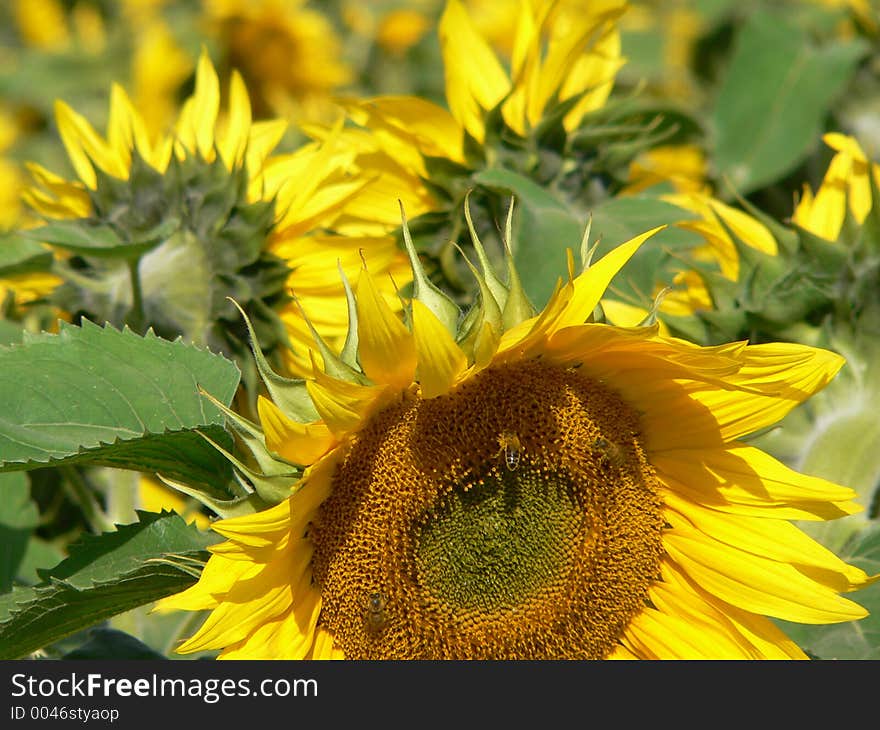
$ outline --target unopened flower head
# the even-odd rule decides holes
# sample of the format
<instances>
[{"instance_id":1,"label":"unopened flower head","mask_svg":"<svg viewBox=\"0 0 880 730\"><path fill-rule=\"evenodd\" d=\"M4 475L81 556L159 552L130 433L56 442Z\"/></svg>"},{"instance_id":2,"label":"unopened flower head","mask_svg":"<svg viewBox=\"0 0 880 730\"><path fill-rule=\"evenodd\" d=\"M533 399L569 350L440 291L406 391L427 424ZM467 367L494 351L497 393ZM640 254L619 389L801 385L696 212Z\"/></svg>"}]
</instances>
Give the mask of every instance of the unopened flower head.
<instances>
[{"instance_id":1,"label":"unopened flower head","mask_svg":"<svg viewBox=\"0 0 880 730\"><path fill-rule=\"evenodd\" d=\"M246 333L229 296L241 302L251 317L268 352L281 343L294 345L287 357L287 368L308 367L307 345L312 339L301 310L316 311L314 324L331 342L345 326L345 296L337 267L356 272L361 248L375 254L378 268L406 272L406 258L380 225L358 239L333 236L333 224L367 182L351 172L351 154L341 152L332 134L322 143L310 143L287 155L275 151L287 126L284 120L253 121L247 89L238 73L231 74L227 110L221 114L219 79L206 52L201 53L194 92L183 105L172 134L153 135L121 86L113 86L106 138L98 134L86 119L60 100L55 106L59 130L78 180L67 180L37 164L29 165L36 184L25 193L26 201L50 224L41 230L59 253L54 267L66 282L50 295L65 311L138 327L150 326L165 337L182 336L236 357L246 351ZM298 305L288 293L291 284L302 294Z\"/></svg>"}]
</instances>

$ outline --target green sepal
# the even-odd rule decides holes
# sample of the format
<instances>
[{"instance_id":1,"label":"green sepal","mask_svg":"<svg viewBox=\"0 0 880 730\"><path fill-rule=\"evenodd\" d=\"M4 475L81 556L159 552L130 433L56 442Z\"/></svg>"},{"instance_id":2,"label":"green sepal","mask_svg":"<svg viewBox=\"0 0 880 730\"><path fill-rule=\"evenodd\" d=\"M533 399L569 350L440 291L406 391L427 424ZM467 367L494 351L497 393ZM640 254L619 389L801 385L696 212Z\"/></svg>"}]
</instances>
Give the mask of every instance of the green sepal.
<instances>
[{"instance_id":1,"label":"green sepal","mask_svg":"<svg viewBox=\"0 0 880 730\"><path fill-rule=\"evenodd\" d=\"M167 238L180 227L180 219L175 219L162 221L152 229L145 232L135 240L125 240L120 233L111 226L87 219L61 220L36 228L26 230L22 234L35 241L48 243L79 255L130 260L139 258Z\"/></svg>"},{"instance_id":2,"label":"green sepal","mask_svg":"<svg viewBox=\"0 0 880 730\"><path fill-rule=\"evenodd\" d=\"M345 340L339 356L340 360L351 368L358 368L358 347L359 343L358 330L357 302L351 285L339 261L337 261L337 267L344 289L347 308L348 326Z\"/></svg>"},{"instance_id":3,"label":"green sepal","mask_svg":"<svg viewBox=\"0 0 880 730\"><path fill-rule=\"evenodd\" d=\"M40 244L32 240L23 231L7 231L0 233L0 277L10 277L25 274L47 271L51 268L53 260L52 252Z\"/></svg>"},{"instance_id":4,"label":"green sepal","mask_svg":"<svg viewBox=\"0 0 880 730\"><path fill-rule=\"evenodd\" d=\"M293 299L302 316L323 360L323 372L335 379L358 384L365 384L369 381L360 370L345 362L334 353L314 327L298 299L294 295Z\"/></svg>"},{"instance_id":5,"label":"green sepal","mask_svg":"<svg viewBox=\"0 0 880 730\"><path fill-rule=\"evenodd\" d=\"M457 247L459 252L479 285L479 299L466 314L459 332L458 343L465 352L473 353L476 344L483 331L484 324L488 323L496 332L502 332L502 313L488 286L478 270L470 261L461 249Z\"/></svg>"},{"instance_id":6,"label":"green sepal","mask_svg":"<svg viewBox=\"0 0 880 730\"><path fill-rule=\"evenodd\" d=\"M232 465L239 475L243 475L252 486L256 494L265 505L271 506L279 503L290 496L290 488L302 475L302 470L294 468L284 473L266 474L253 470L228 451L204 434L199 434L228 460Z\"/></svg>"},{"instance_id":7,"label":"green sepal","mask_svg":"<svg viewBox=\"0 0 880 730\"><path fill-rule=\"evenodd\" d=\"M464 213L472 245L477 256L482 276L481 291L483 283L491 294L499 309L504 307L508 293L506 285L497 277L475 228L472 220L469 203L471 191L465 195L464 208Z\"/></svg>"},{"instance_id":8,"label":"green sepal","mask_svg":"<svg viewBox=\"0 0 880 730\"><path fill-rule=\"evenodd\" d=\"M274 372L266 360L261 350L250 320L238 303L232 300L244 319L251 341L251 347L258 371L274 403L288 416L301 423L309 423L318 419L318 414L307 391L304 379L283 377Z\"/></svg>"},{"instance_id":9,"label":"green sepal","mask_svg":"<svg viewBox=\"0 0 880 730\"><path fill-rule=\"evenodd\" d=\"M410 262L413 278L413 292L412 297L425 305L453 336L456 334L461 314L458 305L435 285L428 278L413 242L402 201L400 207L402 223L402 233L405 246Z\"/></svg>"},{"instance_id":10,"label":"green sepal","mask_svg":"<svg viewBox=\"0 0 880 730\"><path fill-rule=\"evenodd\" d=\"M254 492L226 500L215 498L205 492L157 473L157 478L170 488L196 500L223 519L253 514L264 509L268 506Z\"/></svg>"},{"instance_id":11,"label":"green sepal","mask_svg":"<svg viewBox=\"0 0 880 730\"><path fill-rule=\"evenodd\" d=\"M511 197L506 220L503 242L505 263L508 271L507 296L502 312L502 324L505 331L536 315L536 311L523 288L514 260L510 244L513 234L513 215L515 198Z\"/></svg>"},{"instance_id":12,"label":"green sepal","mask_svg":"<svg viewBox=\"0 0 880 730\"><path fill-rule=\"evenodd\" d=\"M270 452L266 447L264 434L260 426L225 406L208 393L200 389L201 394L209 400L226 415L228 424L232 427L239 439L252 456L264 474L273 475L287 473L290 466L297 466L285 460L274 452Z\"/></svg>"}]
</instances>

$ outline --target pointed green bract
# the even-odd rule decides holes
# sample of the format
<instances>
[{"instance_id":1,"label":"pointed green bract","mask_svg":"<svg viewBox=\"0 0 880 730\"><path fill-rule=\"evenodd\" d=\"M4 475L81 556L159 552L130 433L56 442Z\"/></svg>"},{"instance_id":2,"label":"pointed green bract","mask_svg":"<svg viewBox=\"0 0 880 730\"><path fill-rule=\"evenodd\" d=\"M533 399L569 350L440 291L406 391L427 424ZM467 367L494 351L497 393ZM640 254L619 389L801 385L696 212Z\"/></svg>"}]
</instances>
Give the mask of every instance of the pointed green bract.
<instances>
[{"instance_id":1,"label":"pointed green bract","mask_svg":"<svg viewBox=\"0 0 880 730\"><path fill-rule=\"evenodd\" d=\"M413 298L423 303L447 329L451 334L455 334L460 318L460 308L427 277L412 240L405 212L400 202L403 240L410 262L413 275ZM351 291L348 285L346 291Z\"/></svg>"},{"instance_id":2,"label":"pointed green bract","mask_svg":"<svg viewBox=\"0 0 880 730\"><path fill-rule=\"evenodd\" d=\"M274 402L289 416L303 423L314 421L319 417L306 388L304 379L288 378L279 375L271 368L260 347L255 330L247 314L235 300L230 299L233 305L237 308L245 323L250 339L254 362L259 373Z\"/></svg>"},{"instance_id":3,"label":"pointed green bract","mask_svg":"<svg viewBox=\"0 0 880 730\"><path fill-rule=\"evenodd\" d=\"M54 221L27 234L78 255L74 266L59 259L55 268L65 282L52 293L52 302L66 312L86 312L92 319L118 325L129 324L140 332L150 325L158 335L170 340L178 336L226 355L237 362L250 389L256 382L242 321L227 297L234 297L248 313L263 351L272 359L278 346L286 344L286 331L276 311L288 301L286 286L289 270L285 262L267 251L267 242L275 224L275 200L251 200L248 195L249 173L243 164L228 169L218 154L211 162L194 153L182 159L173 155L166 170L156 170L134 148L129 176L123 180L96 168L97 188L87 190L92 205L89 217Z\"/></svg>"}]
</instances>

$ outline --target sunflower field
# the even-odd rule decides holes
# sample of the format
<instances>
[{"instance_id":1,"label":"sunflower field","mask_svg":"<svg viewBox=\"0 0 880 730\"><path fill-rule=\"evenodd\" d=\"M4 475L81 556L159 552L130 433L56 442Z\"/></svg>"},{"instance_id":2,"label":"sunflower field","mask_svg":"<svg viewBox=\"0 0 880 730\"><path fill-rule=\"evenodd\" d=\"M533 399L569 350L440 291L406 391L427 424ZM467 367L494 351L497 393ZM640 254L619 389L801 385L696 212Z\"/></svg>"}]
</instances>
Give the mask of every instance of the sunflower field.
<instances>
[{"instance_id":1,"label":"sunflower field","mask_svg":"<svg viewBox=\"0 0 880 730\"><path fill-rule=\"evenodd\" d=\"M8 0L0 12L0 659L880 659L880 392L880 9L870 0Z\"/></svg>"}]
</instances>

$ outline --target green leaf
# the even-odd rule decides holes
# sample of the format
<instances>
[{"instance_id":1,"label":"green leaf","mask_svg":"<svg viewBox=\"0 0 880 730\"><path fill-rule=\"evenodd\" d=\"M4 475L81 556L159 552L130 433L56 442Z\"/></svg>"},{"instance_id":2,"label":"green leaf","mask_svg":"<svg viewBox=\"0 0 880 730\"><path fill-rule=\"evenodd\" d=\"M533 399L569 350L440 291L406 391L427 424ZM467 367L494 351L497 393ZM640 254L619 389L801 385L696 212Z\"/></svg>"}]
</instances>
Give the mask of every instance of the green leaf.
<instances>
[{"instance_id":1,"label":"green leaf","mask_svg":"<svg viewBox=\"0 0 880 730\"><path fill-rule=\"evenodd\" d=\"M812 656L821 659L863 660L880 659L880 582L845 596L867 609L870 615L861 620L829 625L807 625L778 621L783 630L805 651ZM855 537L840 555L842 559L861 568L870 575L880 574L880 527L875 524Z\"/></svg>"},{"instance_id":2,"label":"green leaf","mask_svg":"<svg viewBox=\"0 0 880 730\"><path fill-rule=\"evenodd\" d=\"M196 581L199 567L207 558L206 547L222 539L219 535L200 531L176 514L138 512L140 522L97 536L86 536L70 547L70 556L50 571L42 571L43 582L38 586L16 589L0 598L0 659L20 658L75 632L96 624L112 616L186 589Z\"/></svg>"},{"instance_id":3,"label":"green leaf","mask_svg":"<svg viewBox=\"0 0 880 730\"><path fill-rule=\"evenodd\" d=\"M0 501L0 545L4 546L0 554L0 593L5 593L10 590L24 560L33 530L37 524L39 516L36 506L31 500L27 475L19 473L0 474L0 490L2 494Z\"/></svg>"},{"instance_id":4,"label":"green leaf","mask_svg":"<svg viewBox=\"0 0 880 730\"><path fill-rule=\"evenodd\" d=\"M524 289L532 302L539 309L547 302L558 278L566 272L565 248L578 249L587 221L586 216L582 219L551 193L527 178L512 171L500 169L488 169L472 175L474 181L491 189L516 196L517 225L511 247Z\"/></svg>"},{"instance_id":5,"label":"green leaf","mask_svg":"<svg viewBox=\"0 0 880 730\"><path fill-rule=\"evenodd\" d=\"M866 49L864 44L854 41L836 42L817 47L803 30L779 14L760 11L754 13L740 32L732 58L718 93L712 116L716 137L714 165L717 175L727 176L739 193L746 194L777 179L793 169L817 144L824 120L834 101L849 81Z\"/></svg>"},{"instance_id":6,"label":"green leaf","mask_svg":"<svg viewBox=\"0 0 880 730\"><path fill-rule=\"evenodd\" d=\"M197 429L222 445L231 446L231 438L223 427L225 417L220 410L197 392L200 386L225 405L229 405L239 380L239 369L227 359L178 340L171 342L149 333L142 337L127 329L121 331L84 321L81 328L62 322L59 335L25 335L23 344L0 348L0 401L5 405L0 413L0 471L30 469L51 464L87 463L161 473L184 483L220 487L228 482L232 470L226 459L196 433Z\"/></svg>"},{"instance_id":7,"label":"green leaf","mask_svg":"<svg viewBox=\"0 0 880 730\"><path fill-rule=\"evenodd\" d=\"M29 238L58 246L77 254L110 258L119 258L130 259L139 257L164 240L181 225L178 219L165 220L152 229L138 236L137 240L131 241L122 240L116 230L105 224L96 224L78 218L77 220L61 220L24 232Z\"/></svg>"},{"instance_id":8,"label":"green leaf","mask_svg":"<svg viewBox=\"0 0 880 730\"><path fill-rule=\"evenodd\" d=\"M702 239L695 233L678 228L672 224L694 218L694 214L658 198L645 194L608 199L592 210L592 238L601 238L594 261L628 240L661 225L669 226L651 237L636 253L614 279L608 290L610 294L621 300L647 307L653 302L654 289L659 283L670 284L674 273L681 270L681 264L675 254L702 243Z\"/></svg>"},{"instance_id":9,"label":"green leaf","mask_svg":"<svg viewBox=\"0 0 880 730\"><path fill-rule=\"evenodd\" d=\"M0 277L6 277L46 270L50 267L53 258L52 253L39 243L30 239L18 232L11 231L0 234Z\"/></svg>"},{"instance_id":10,"label":"green leaf","mask_svg":"<svg viewBox=\"0 0 880 730\"><path fill-rule=\"evenodd\" d=\"M81 660L156 659L167 658L131 635L116 629L104 627L98 627L90 631L87 640L76 648L64 654L61 658L67 660Z\"/></svg>"},{"instance_id":11,"label":"green leaf","mask_svg":"<svg viewBox=\"0 0 880 730\"><path fill-rule=\"evenodd\" d=\"M0 346L9 344L18 343L22 340L24 326L22 323L4 319L0 319Z\"/></svg>"},{"instance_id":12,"label":"green leaf","mask_svg":"<svg viewBox=\"0 0 880 730\"><path fill-rule=\"evenodd\" d=\"M513 247L514 259L526 291L534 305L540 309L549 298L559 278L566 275L566 249L578 251L590 214L592 218L591 238L601 240L596 256L598 258L624 242L659 225L668 224L669 228L653 236L622 270L609 290L623 300L649 307L653 299L653 288L658 281L671 280L671 275L682 267L674 257L675 252L701 243L702 239L695 233L672 227L674 223L694 218L692 213L648 194L611 198L598 204L582 218L575 211L530 180L507 170L494 169L477 173L473 179L488 187L515 195L518 224ZM664 278L664 267L670 270Z\"/></svg>"}]
</instances>

